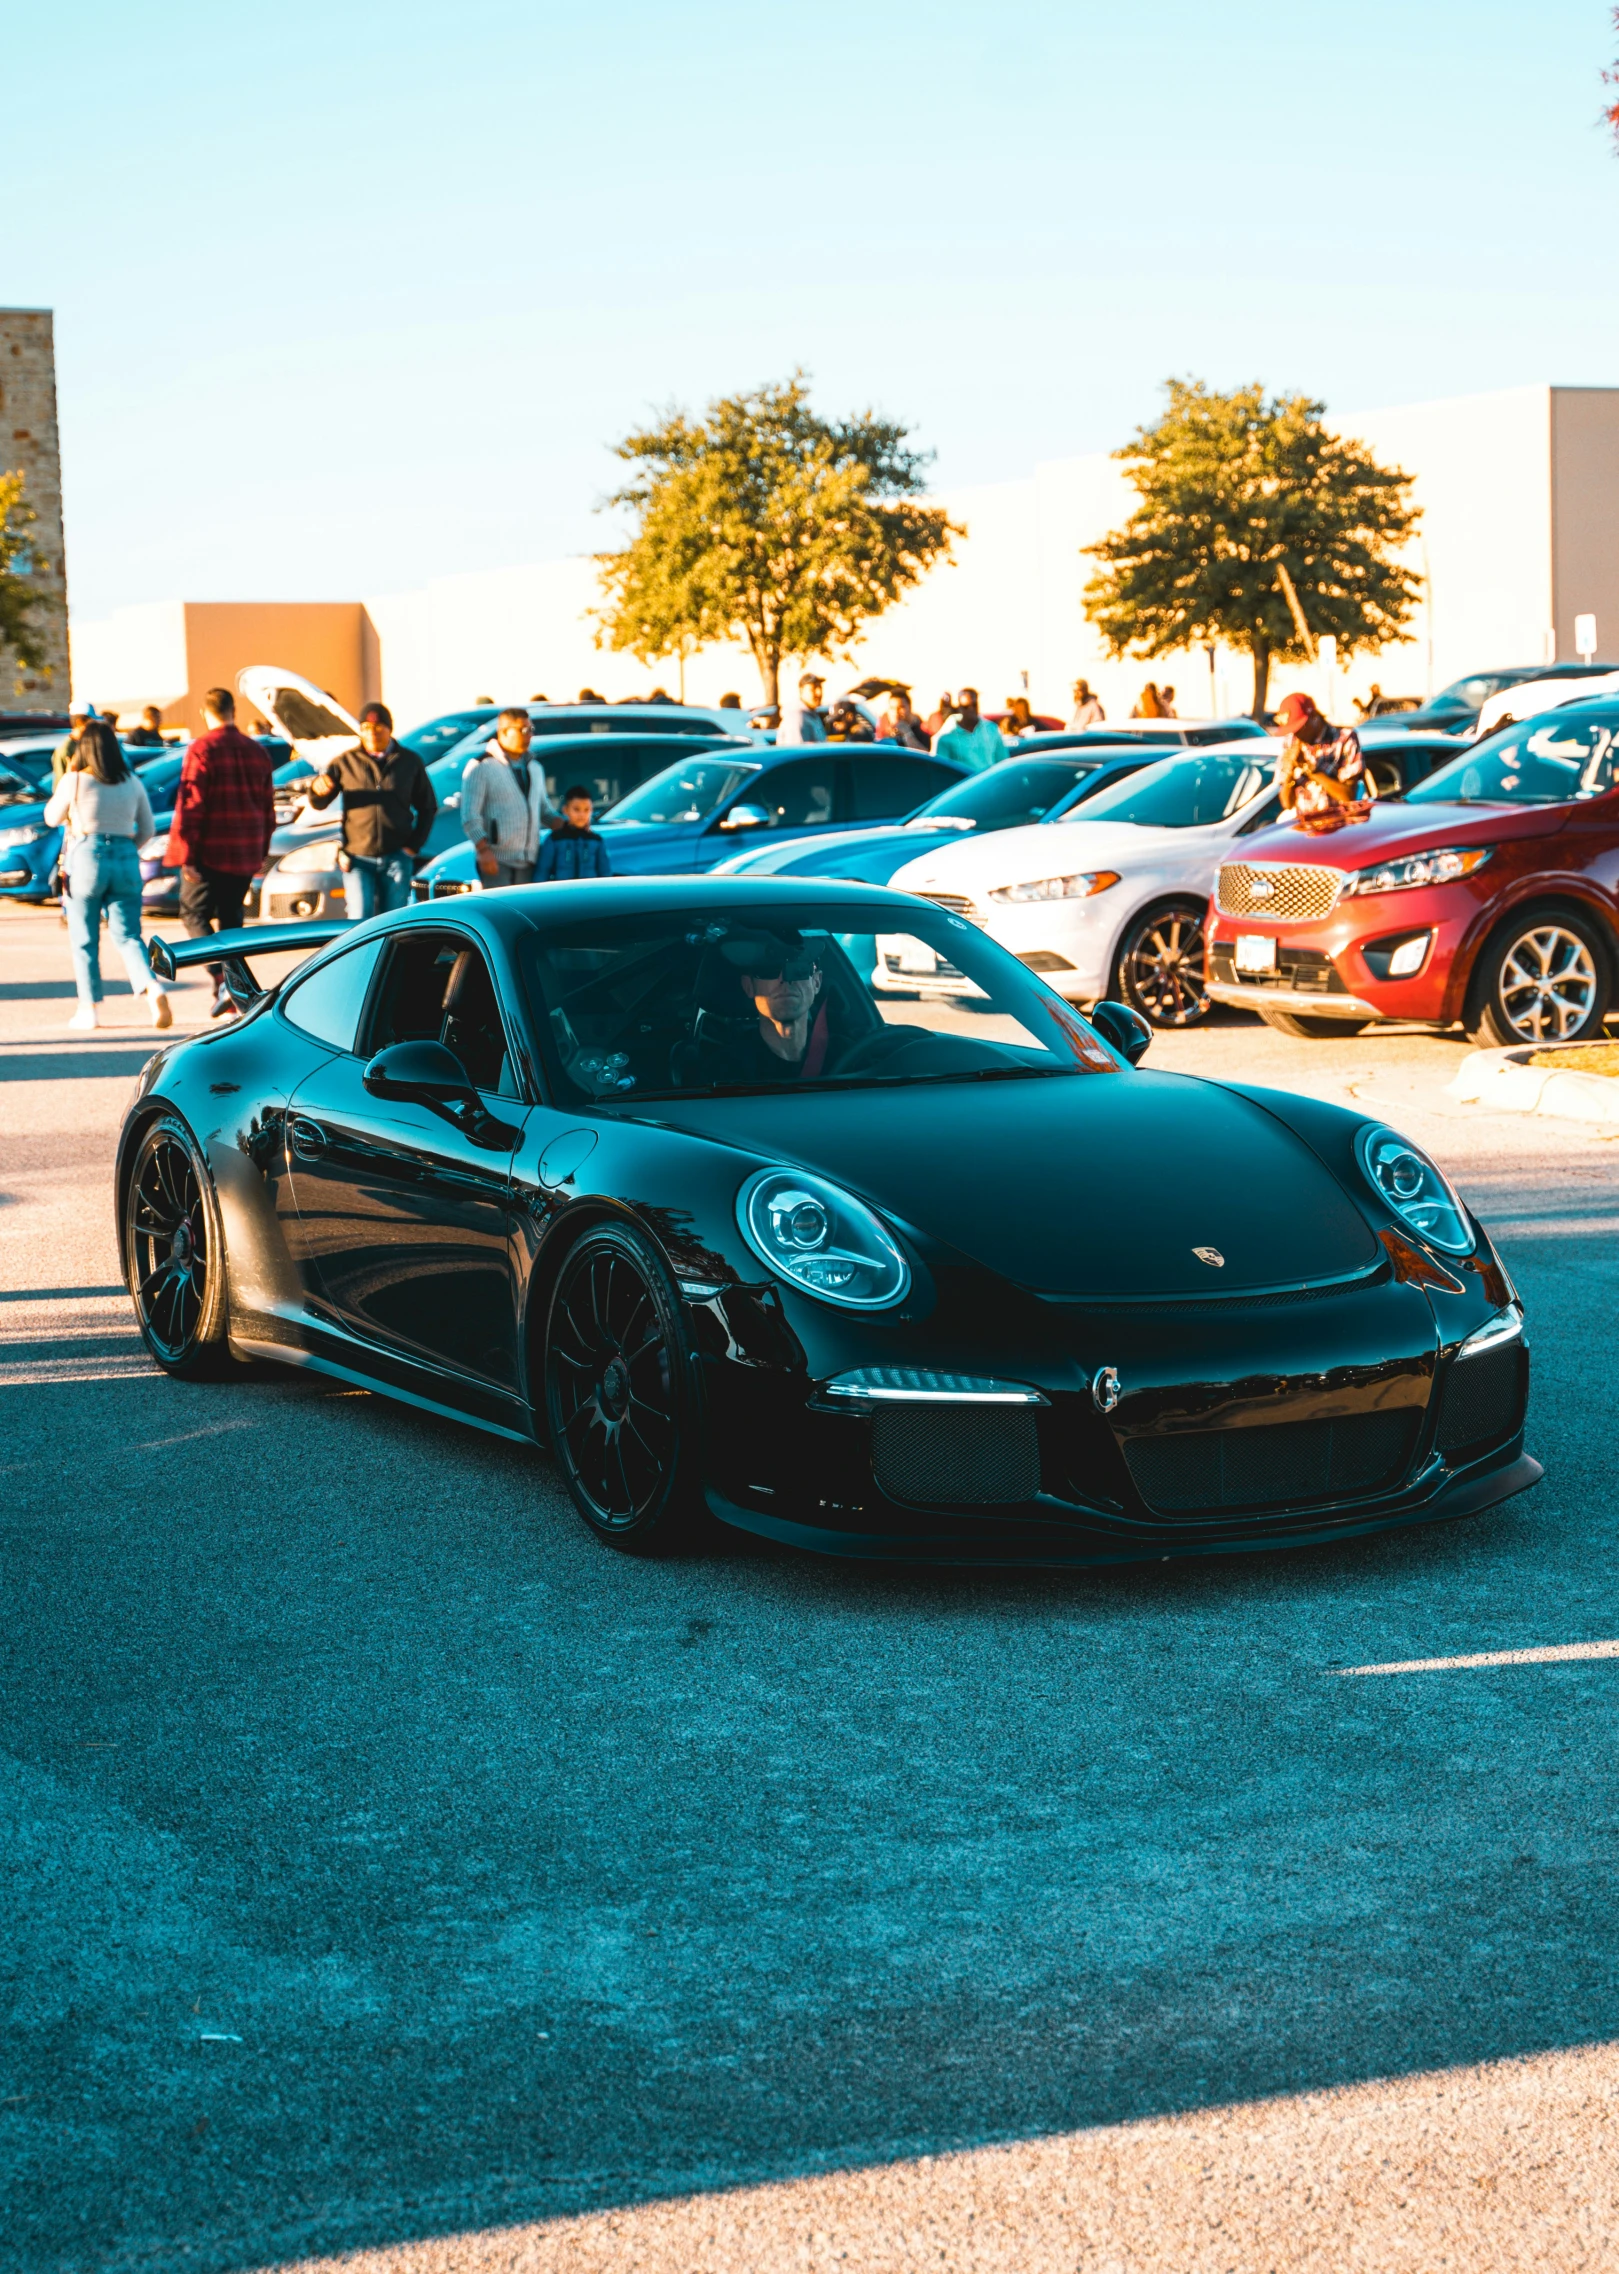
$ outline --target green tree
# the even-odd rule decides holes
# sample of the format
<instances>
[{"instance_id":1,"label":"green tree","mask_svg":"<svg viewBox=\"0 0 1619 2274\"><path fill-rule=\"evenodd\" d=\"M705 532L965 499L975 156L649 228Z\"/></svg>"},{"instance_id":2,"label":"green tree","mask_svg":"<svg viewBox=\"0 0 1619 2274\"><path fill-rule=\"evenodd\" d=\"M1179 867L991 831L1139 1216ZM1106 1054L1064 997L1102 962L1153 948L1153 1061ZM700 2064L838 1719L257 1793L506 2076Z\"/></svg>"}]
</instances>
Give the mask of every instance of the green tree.
<instances>
[{"instance_id":1,"label":"green tree","mask_svg":"<svg viewBox=\"0 0 1619 2274\"><path fill-rule=\"evenodd\" d=\"M604 599L597 642L651 661L729 639L745 639L758 667L766 702L777 702L783 657L831 657L850 648L862 629L949 552L952 537L963 534L939 508L920 502L928 454L908 448L906 428L868 412L843 421L826 421L811 408L803 371L784 382L716 400L699 420L673 408L654 426L626 437L615 451L635 472L607 503L631 512L636 530L624 549L599 555Z\"/></svg>"},{"instance_id":2,"label":"green tree","mask_svg":"<svg viewBox=\"0 0 1619 2274\"><path fill-rule=\"evenodd\" d=\"M34 611L52 606L51 598L33 587L26 569L19 571L15 563L30 560L31 548L27 532L37 517L24 497L24 477L20 471L0 473L0 651L9 650L25 668L37 671L47 669L46 653L36 627L29 621ZM18 680L16 692L22 693L22 682Z\"/></svg>"},{"instance_id":3,"label":"green tree","mask_svg":"<svg viewBox=\"0 0 1619 2274\"><path fill-rule=\"evenodd\" d=\"M1421 592L1420 580L1393 557L1410 536L1421 511L1409 502L1411 476L1379 465L1360 445L1331 435L1323 423L1324 405L1301 396L1267 399L1257 384L1222 395L1195 381L1170 380L1166 413L1113 455L1125 463L1142 503L1124 526L1087 550L1104 564L1085 587L1084 608L1112 654L1152 658L1201 644L1224 644L1252 655L1254 715L1264 711L1272 661L1312 657L1313 642L1330 633L1343 657L1411 636L1403 629ZM1291 579L1311 639L1301 638L1283 571Z\"/></svg>"}]
</instances>

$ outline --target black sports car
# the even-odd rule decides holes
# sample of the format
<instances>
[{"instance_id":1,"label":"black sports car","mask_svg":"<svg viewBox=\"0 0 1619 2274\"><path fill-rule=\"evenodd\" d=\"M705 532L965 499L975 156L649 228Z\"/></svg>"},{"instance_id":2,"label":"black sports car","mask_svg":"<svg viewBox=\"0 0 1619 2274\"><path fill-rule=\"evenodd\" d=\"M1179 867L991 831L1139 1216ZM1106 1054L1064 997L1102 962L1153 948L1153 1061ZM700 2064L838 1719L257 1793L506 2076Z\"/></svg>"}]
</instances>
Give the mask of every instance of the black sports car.
<instances>
[{"instance_id":1,"label":"black sports car","mask_svg":"<svg viewBox=\"0 0 1619 2274\"><path fill-rule=\"evenodd\" d=\"M1310 1541L1487 1507L1541 1476L1522 1444L1528 1370L1520 1303L1484 1231L1422 1152L1366 1117L1295 1096L1136 1070L1149 1030L1123 1006L1101 1004L1088 1022L970 923L928 901L852 884L698 877L543 885L419 906L356 926L267 927L152 951L170 966L222 958L241 1017L153 1057L122 1127L116 1168L121 1252L142 1333L159 1364L183 1376L259 1359L305 1364L553 1451L586 1524L625 1549L671 1545L704 1516L801 1546L855 1555L1066 1564ZM967 982L949 1004L887 991L945 966ZM274 989L255 985L255 954L316 950Z\"/></svg>"}]
</instances>

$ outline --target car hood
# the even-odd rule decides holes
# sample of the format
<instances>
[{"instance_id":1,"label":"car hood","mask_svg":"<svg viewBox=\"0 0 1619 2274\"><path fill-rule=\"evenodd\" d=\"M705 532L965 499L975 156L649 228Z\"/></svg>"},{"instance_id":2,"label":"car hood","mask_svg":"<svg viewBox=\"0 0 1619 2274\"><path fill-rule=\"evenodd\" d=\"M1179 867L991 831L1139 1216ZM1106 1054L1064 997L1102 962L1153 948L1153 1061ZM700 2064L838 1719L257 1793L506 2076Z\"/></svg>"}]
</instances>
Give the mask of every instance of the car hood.
<instances>
[{"instance_id":1,"label":"car hood","mask_svg":"<svg viewBox=\"0 0 1619 2274\"><path fill-rule=\"evenodd\" d=\"M896 872L890 881L895 890L922 892L935 889L957 892L1111 867L1121 873L1165 863L1190 867L1216 858L1230 839L1225 828L1161 828L1120 822L1067 820L1036 824L934 844Z\"/></svg>"},{"instance_id":2,"label":"car hood","mask_svg":"<svg viewBox=\"0 0 1619 2274\"><path fill-rule=\"evenodd\" d=\"M1290 862L1305 861L1347 870L1362 869L1405 854L1452 845L1489 844L1506 833L1515 839L1549 836L1565 826L1571 809L1566 805L1531 806L1450 803L1416 804L1393 798L1350 809L1357 819L1319 831L1293 822L1275 824L1241 841L1238 857L1244 861Z\"/></svg>"},{"instance_id":3,"label":"car hood","mask_svg":"<svg viewBox=\"0 0 1619 2274\"><path fill-rule=\"evenodd\" d=\"M1372 1265L1380 1251L1368 1224L1314 1152L1259 1104L1219 1085L1180 1075L1122 1072L1019 1082L649 1102L644 1118L827 1175L923 1234L1022 1287L1053 1296L1144 1299L1224 1295L1335 1278ZM1224 1257L1221 1266L1198 1260L1199 1247Z\"/></svg>"}]
</instances>

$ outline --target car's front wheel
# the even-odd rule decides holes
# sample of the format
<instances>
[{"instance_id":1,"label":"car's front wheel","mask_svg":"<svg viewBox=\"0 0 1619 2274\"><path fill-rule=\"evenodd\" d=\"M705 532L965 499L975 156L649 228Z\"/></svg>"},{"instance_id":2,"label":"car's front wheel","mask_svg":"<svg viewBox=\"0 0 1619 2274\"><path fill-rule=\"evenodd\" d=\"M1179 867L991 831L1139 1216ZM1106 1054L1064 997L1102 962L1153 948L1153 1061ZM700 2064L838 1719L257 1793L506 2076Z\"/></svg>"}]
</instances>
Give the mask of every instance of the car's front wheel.
<instances>
[{"instance_id":1,"label":"car's front wheel","mask_svg":"<svg viewBox=\"0 0 1619 2274\"><path fill-rule=\"evenodd\" d=\"M1149 910L1133 921L1120 946L1116 992L1156 1028L1183 1028L1204 1020L1213 1006L1206 989L1205 906L1197 901L1174 901Z\"/></svg>"},{"instance_id":2,"label":"car's front wheel","mask_svg":"<svg viewBox=\"0 0 1619 2274\"><path fill-rule=\"evenodd\" d=\"M1470 984L1463 1021L1472 1040L1481 1047L1574 1042L1600 1037L1612 990L1609 950L1591 919L1565 908L1525 910L1503 925L1482 951Z\"/></svg>"},{"instance_id":3,"label":"car's front wheel","mask_svg":"<svg viewBox=\"0 0 1619 2274\"><path fill-rule=\"evenodd\" d=\"M1367 1022L1316 1015L1290 1013L1261 1006L1258 1013L1265 1024L1279 1032L1295 1038L1330 1039L1348 1038L1363 1033Z\"/></svg>"},{"instance_id":4,"label":"car's front wheel","mask_svg":"<svg viewBox=\"0 0 1619 2274\"><path fill-rule=\"evenodd\" d=\"M628 1227L604 1226L584 1234L563 1262L551 1299L542 1361L547 1419L553 1450L578 1511L595 1535L622 1551L663 1553L687 1543L701 1515L697 1402L678 1298L659 1256L642 1236Z\"/></svg>"},{"instance_id":5,"label":"car's front wheel","mask_svg":"<svg viewBox=\"0 0 1619 2274\"><path fill-rule=\"evenodd\" d=\"M125 1195L125 1251L128 1282L142 1338L159 1367L180 1378L195 1378L218 1374L229 1367L225 1259L206 1167L192 1133L176 1114L163 1114L148 1125L139 1140Z\"/></svg>"}]
</instances>

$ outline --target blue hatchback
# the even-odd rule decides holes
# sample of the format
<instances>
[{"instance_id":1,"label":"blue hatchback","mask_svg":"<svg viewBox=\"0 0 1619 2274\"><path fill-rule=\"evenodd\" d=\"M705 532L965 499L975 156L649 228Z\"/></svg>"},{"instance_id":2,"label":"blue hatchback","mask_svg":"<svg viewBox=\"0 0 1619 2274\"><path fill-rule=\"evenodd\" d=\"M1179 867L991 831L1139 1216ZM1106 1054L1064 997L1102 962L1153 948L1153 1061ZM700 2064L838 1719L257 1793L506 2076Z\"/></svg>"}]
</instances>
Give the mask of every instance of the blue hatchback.
<instances>
[{"instance_id":1,"label":"blue hatchback","mask_svg":"<svg viewBox=\"0 0 1619 2274\"><path fill-rule=\"evenodd\" d=\"M965 770L938 758L885 745L827 743L754 756L743 750L697 754L670 766L621 799L599 825L615 875L666 875L710 870L746 844L855 833L864 825L898 821L966 776ZM428 864L417 878L418 898L434 897L476 888L473 848L464 844Z\"/></svg>"}]
</instances>

